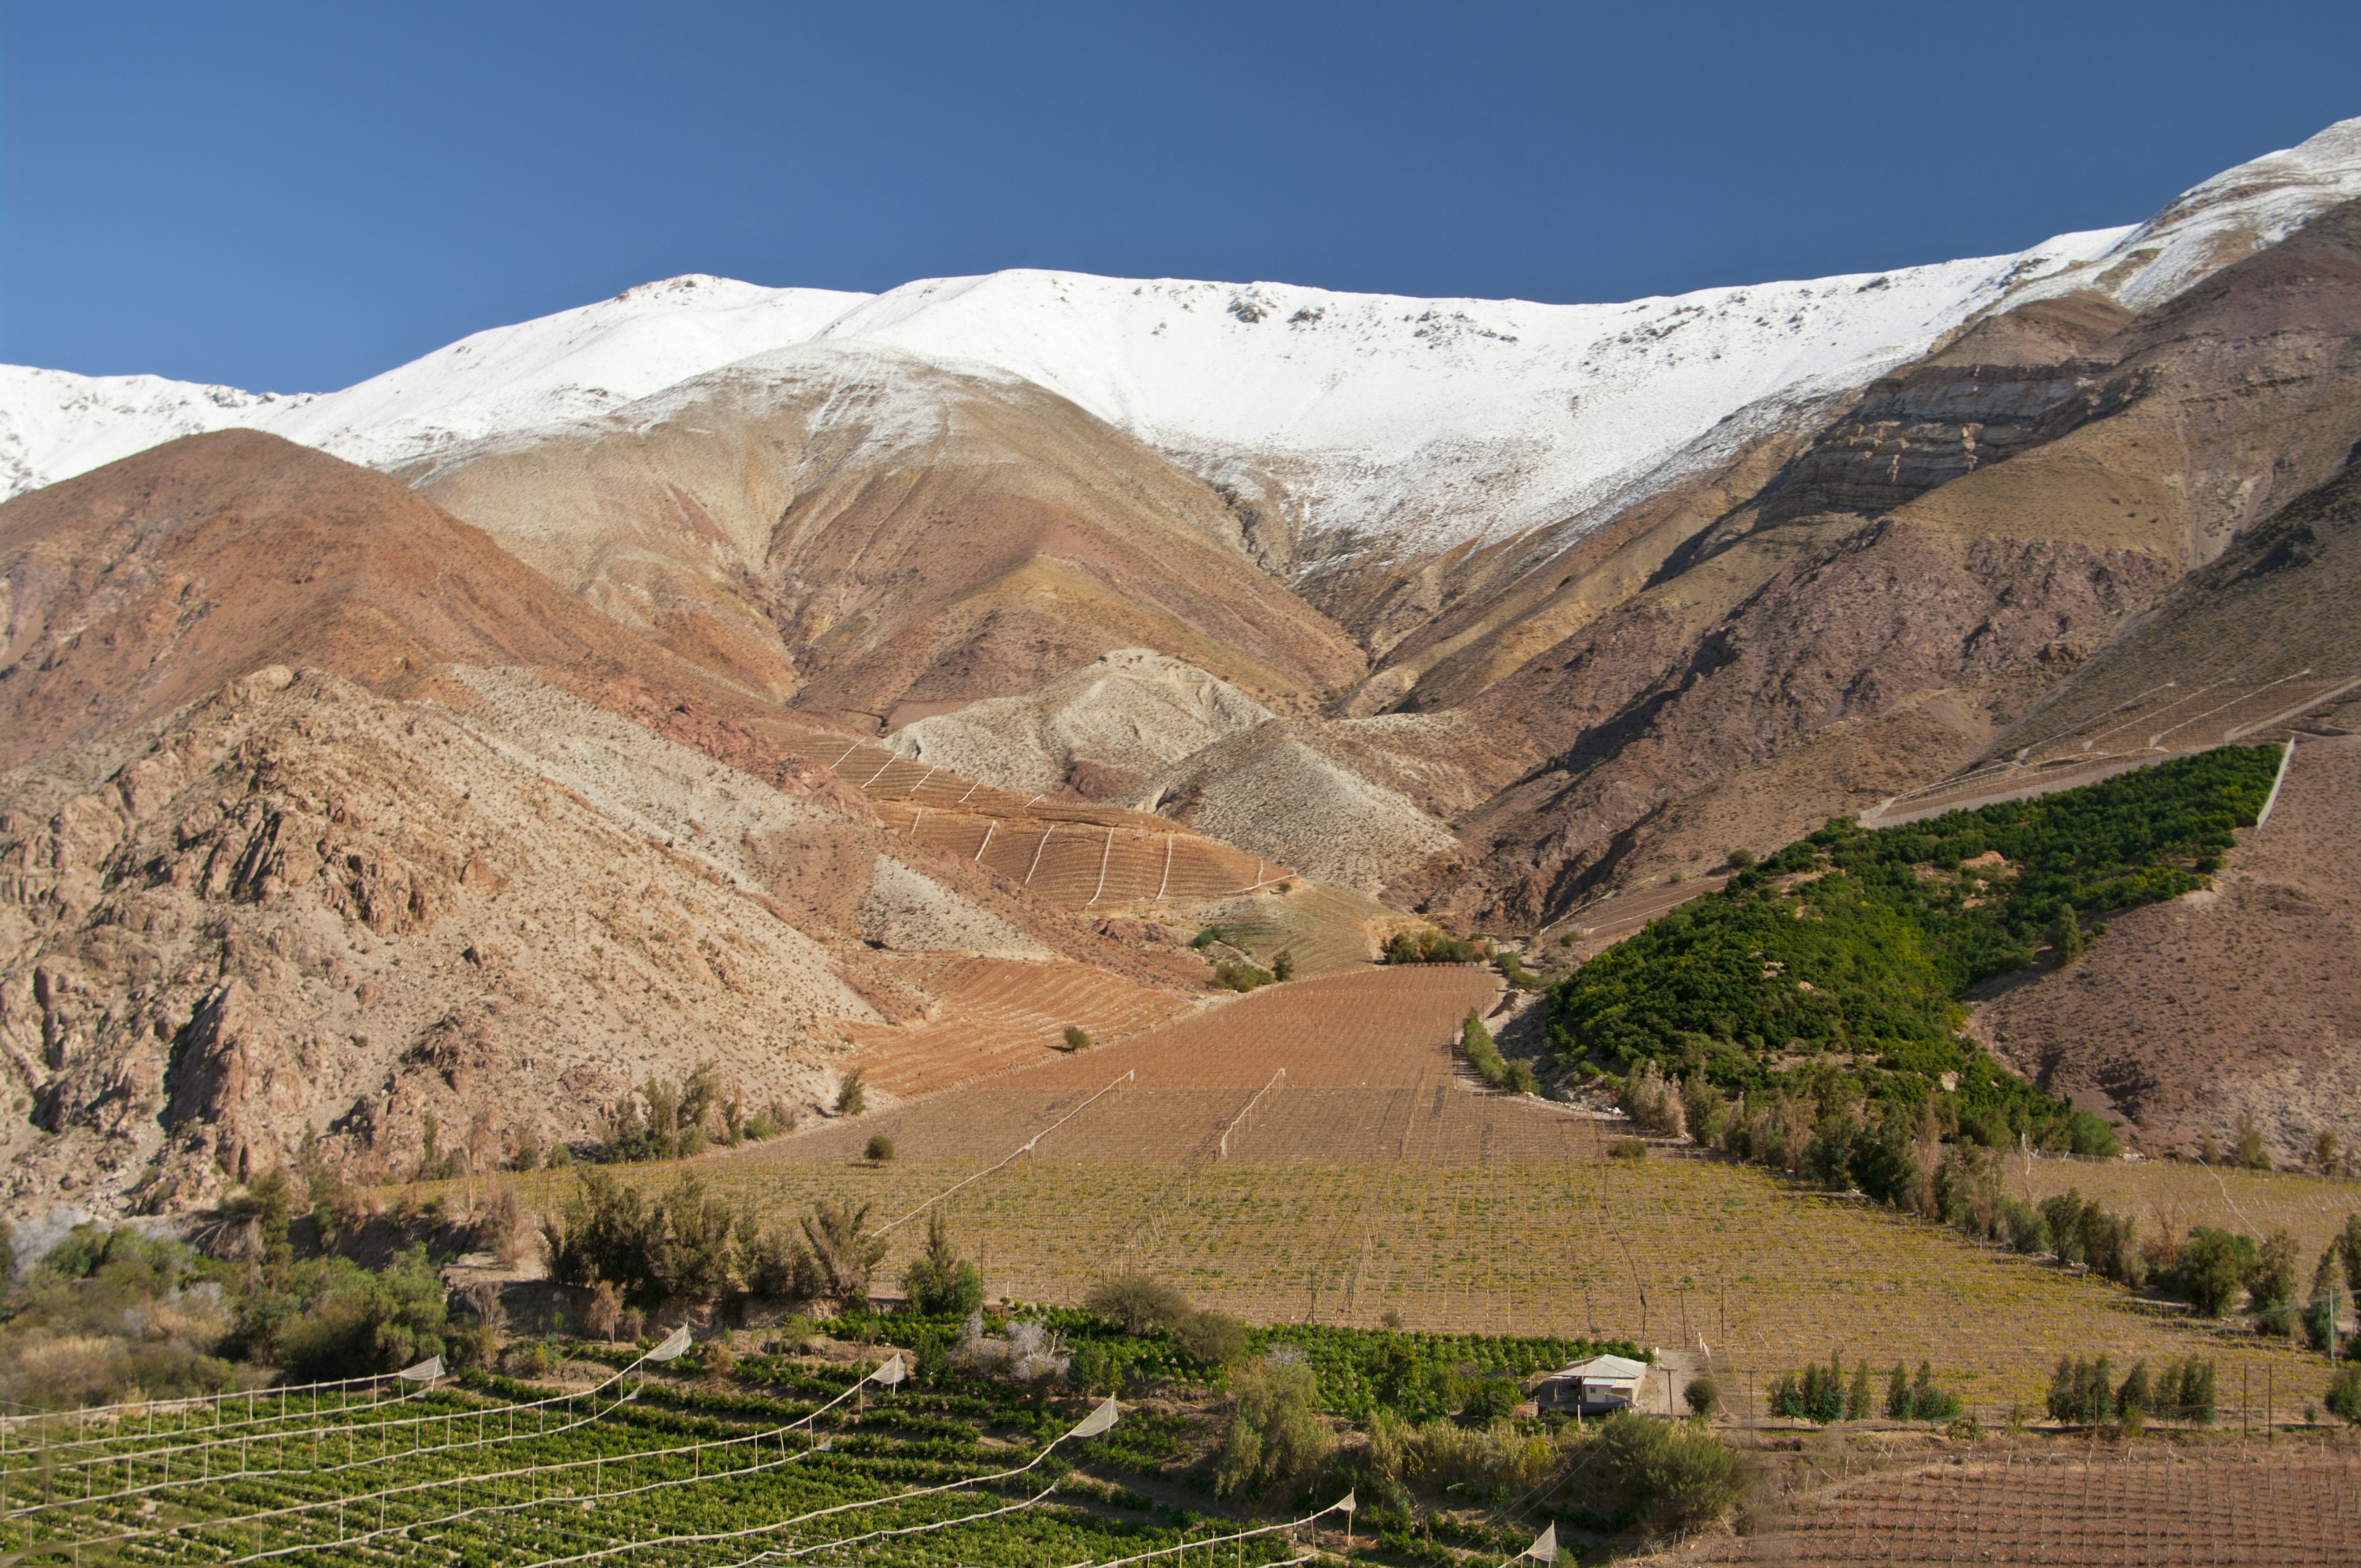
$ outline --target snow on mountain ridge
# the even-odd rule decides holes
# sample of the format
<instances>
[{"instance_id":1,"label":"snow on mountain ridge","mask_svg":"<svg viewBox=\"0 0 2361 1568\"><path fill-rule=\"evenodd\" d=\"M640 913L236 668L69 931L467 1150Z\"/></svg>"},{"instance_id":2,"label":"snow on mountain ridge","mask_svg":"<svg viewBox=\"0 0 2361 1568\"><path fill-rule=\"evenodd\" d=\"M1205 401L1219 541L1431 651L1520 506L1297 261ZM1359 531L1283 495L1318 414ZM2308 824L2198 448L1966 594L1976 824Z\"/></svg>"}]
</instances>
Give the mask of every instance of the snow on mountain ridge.
<instances>
[{"instance_id":1,"label":"snow on mountain ridge","mask_svg":"<svg viewBox=\"0 0 2361 1568\"><path fill-rule=\"evenodd\" d=\"M729 366L799 345L872 345L956 369L1019 376L1069 399L1208 477L1280 496L1327 545L1414 554L1498 536L1630 501L1769 423L1905 363L1993 307L2035 296L2098 288L2139 309L2279 238L2328 204L2361 195L2361 118L2205 181L2141 226L2062 236L2019 254L1806 281L1763 283L1605 305L1346 294L1285 284L1126 280L1028 270L916 281L878 295L759 286L699 275L664 280L576 310L478 334L340 392L285 399L164 381L0 367L0 483L14 494L194 430L250 423L380 468L606 414Z\"/></svg>"}]
</instances>

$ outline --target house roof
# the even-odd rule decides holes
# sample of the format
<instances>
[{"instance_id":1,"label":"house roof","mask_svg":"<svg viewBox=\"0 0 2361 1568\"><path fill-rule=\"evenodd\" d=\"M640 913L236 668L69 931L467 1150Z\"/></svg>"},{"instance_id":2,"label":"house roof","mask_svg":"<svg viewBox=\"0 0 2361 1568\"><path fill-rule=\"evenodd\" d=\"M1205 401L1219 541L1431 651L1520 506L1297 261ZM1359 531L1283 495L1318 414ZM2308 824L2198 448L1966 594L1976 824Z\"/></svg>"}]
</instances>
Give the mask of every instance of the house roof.
<instances>
[{"instance_id":1,"label":"house roof","mask_svg":"<svg viewBox=\"0 0 2361 1568\"><path fill-rule=\"evenodd\" d=\"M1570 1364L1554 1376L1561 1377L1577 1377L1588 1381L1636 1381L1645 1374L1647 1368L1645 1363L1609 1354L1603 1354L1585 1361Z\"/></svg>"}]
</instances>

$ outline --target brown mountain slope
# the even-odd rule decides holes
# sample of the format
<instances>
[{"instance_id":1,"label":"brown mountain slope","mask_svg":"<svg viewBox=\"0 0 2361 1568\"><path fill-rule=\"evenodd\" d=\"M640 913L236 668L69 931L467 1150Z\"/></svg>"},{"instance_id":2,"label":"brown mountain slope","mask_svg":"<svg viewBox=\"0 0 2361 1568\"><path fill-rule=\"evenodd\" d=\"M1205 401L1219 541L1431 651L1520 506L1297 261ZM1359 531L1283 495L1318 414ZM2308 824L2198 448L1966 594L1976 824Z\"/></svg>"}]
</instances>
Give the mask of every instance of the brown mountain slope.
<instances>
[{"instance_id":1,"label":"brown mountain slope","mask_svg":"<svg viewBox=\"0 0 2361 1568\"><path fill-rule=\"evenodd\" d=\"M1467 922L1538 923L1602 883L1657 876L1744 840L1758 848L1967 762L2032 707L2119 619L2341 463L2361 433L2361 203L2351 204L2129 323L2098 303L2052 301L1993 321L1871 392L1753 498L1668 557L1658 580L1464 707L1510 787L1458 821L1460 850L1396 881L1393 894ZM1679 803L1728 784L1754 809L1724 829ZM1859 746L1828 743L1856 732L1892 765L1861 769Z\"/></svg>"},{"instance_id":2,"label":"brown mountain slope","mask_svg":"<svg viewBox=\"0 0 2361 1568\"><path fill-rule=\"evenodd\" d=\"M484 536L387 477L260 433L227 432L186 438L0 506L0 766L13 766L61 747L112 733L172 709L263 663L308 664L335 669L392 695L431 690L434 666L449 663L556 665L603 660L623 671L665 678L660 656L578 607Z\"/></svg>"},{"instance_id":3,"label":"brown mountain slope","mask_svg":"<svg viewBox=\"0 0 2361 1568\"><path fill-rule=\"evenodd\" d=\"M1148 648L1208 670L1268 703L1297 707L1359 677L1365 663L1351 639L1256 565L1238 519L1203 482L1067 401L1026 382L956 372L887 352L818 345L753 358L594 422L444 457L408 477L435 501L488 531L553 579L686 655L820 712L870 724L1030 688L1115 648Z\"/></svg>"},{"instance_id":4,"label":"brown mountain slope","mask_svg":"<svg viewBox=\"0 0 2361 1568\"><path fill-rule=\"evenodd\" d=\"M1186 1010L1205 994L1208 963L1180 944L1209 907L1316 905L1323 892L1231 847L1113 808L1006 798L869 746L877 764L839 774L858 743L719 682L550 586L475 531L385 478L270 438L236 434L174 443L0 510L10 659L0 676L16 768L0 773L0 1069L24 1119L0 1118L13 1212L41 1212L60 1195L110 1208L203 1202L238 1176L285 1162L308 1136L358 1174L414 1171L430 1138L479 1168L524 1146L596 1137L598 1111L651 1074L675 1080L708 1058L745 1104L824 1102L846 1067L878 1063L895 1085L930 1089L1043 1054L1071 1021L1110 1037ZM1372 908L1301 911L1357 958ZM297 673L269 660L291 654L331 666Z\"/></svg>"}]
</instances>

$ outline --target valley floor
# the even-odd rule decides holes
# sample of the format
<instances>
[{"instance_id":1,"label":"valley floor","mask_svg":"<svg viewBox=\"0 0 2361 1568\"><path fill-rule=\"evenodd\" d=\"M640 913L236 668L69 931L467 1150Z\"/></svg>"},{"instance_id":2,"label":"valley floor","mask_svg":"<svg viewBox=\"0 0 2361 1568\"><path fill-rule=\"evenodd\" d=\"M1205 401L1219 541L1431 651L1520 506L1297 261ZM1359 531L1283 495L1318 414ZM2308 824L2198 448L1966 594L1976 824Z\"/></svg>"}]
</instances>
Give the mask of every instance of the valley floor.
<instances>
[{"instance_id":1,"label":"valley floor","mask_svg":"<svg viewBox=\"0 0 2361 1568\"><path fill-rule=\"evenodd\" d=\"M1372 970L1277 986L1104 1047L699 1164L706 1179L778 1214L827 1196L872 1205L871 1224L898 1222L880 1279L895 1279L923 1235L922 1207L939 1201L994 1298L1071 1304L1098 1277L1133 1267L1170 1279L1195 1299L1254 1321L1378 1324L1389 1311L1416 1330L1630 1337L1718 1372L1734 1402L1759 1414L1771 1379L1834 1351L1883 1368L1924 1360L1990 1425L2020 1403L2036 1411L2059 1356L2107 1354L2119 1368L2199 1354L2218 1359L2224 1390L2273 1388L2284 1417L2326 1385L2320 1358L2219 1327L2094 1278L1980 1245L1942 1228L1681 1146L1658 1144L1641 1163L1605 1157L1628 1124L1540 1100L1487 1092L1452 1052L1459 1019L1499 1001L1498 981L1482 970L1440 967ZM2354 1185L2289 1175L2225 1176L2158 1164L2037 1160L2009 1174L2038 1196L2073 1184L2131 1213L2160 1205L2198 1224L2233 1202L2264 1226L2286 1223L2310 1248L2361 1201ZM875 1135L894 1140L890 1162L861 1157ZM651 1185L672 1180L671 1167L633 1168Z\"/></svg>"}]
</instances>

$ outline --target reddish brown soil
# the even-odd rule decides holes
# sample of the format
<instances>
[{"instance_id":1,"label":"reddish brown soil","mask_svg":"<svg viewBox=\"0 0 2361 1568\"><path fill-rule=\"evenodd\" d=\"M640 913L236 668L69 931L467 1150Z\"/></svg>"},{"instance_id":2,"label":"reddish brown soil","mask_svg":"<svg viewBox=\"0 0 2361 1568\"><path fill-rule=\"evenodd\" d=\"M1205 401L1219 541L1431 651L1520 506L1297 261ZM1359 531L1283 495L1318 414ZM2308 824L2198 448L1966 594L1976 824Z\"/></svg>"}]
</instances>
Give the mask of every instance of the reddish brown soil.
<instances>
[{"instance_id":1,"label":"reddish brown soil","mask_svg":"<svg viewBox=\"0 0 2361 1568\"><path fill-rule=\"evenodd\" d=\"M906 1159L999 1157L1118 1082L1040 1143L1042 1156L1061 1160L1327 1162L1411 1160L1443 1165L1595 1157L1599 1141L1590 1120L1530 1099L1485 1092L1454 1050L1460 1021L1470 1009L1488 1013L1501 993L1499 980L1484 969L1425 966L1359 970L1273 987L1083 1053L1048 1055L1047 1062L789 1143L750 1157L829 1161L849 1157L873 1132L887 1133Z\"/></svg>"},{"instance_id":2,"label":"reddish brown soil","mask_svg":"<svg viewBox=\"0 0 2361 1568\"><path fill-rule=\"evenodd\" d=\"M152 719L267 663L334 670L388 696L467 698L435 677L438 664L539 665L593 699L777 783L797 774L787 754L816 744L814 727L711 685L601 614L564 594L489 539L388 477L267 434L236 430L178 440L0 506L0 587L5 587L5 644L0 647L0 768Z\"/></svg>"}]
</instances>

